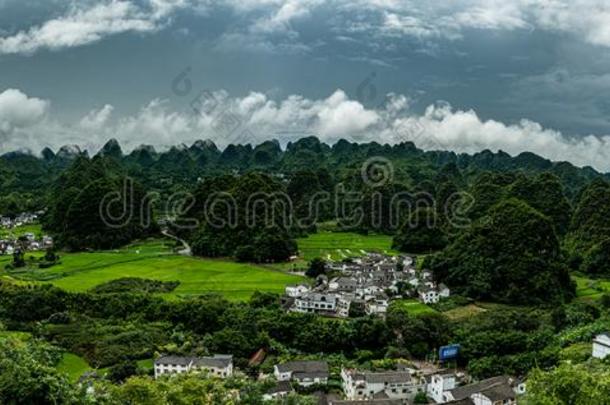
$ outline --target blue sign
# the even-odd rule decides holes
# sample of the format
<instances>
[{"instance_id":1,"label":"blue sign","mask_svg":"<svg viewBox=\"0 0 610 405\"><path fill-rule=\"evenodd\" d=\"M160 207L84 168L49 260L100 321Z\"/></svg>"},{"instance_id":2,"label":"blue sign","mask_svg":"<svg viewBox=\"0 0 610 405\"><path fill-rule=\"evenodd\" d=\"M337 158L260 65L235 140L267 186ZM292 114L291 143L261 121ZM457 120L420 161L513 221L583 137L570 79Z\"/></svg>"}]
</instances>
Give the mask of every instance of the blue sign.
<instances>
[{"instance_id":1,"label":"blue sign","mask_svg":"<svg viewBox=\"0 0 610 405\"><path fill-rule=\"evenodd\" d=\"M453 359L457 357L459 352L460 346L459 344L454 344L452 345L444 346L440 347L439 352L439 359L442 361Z\"/></svg>"}]
</instances>

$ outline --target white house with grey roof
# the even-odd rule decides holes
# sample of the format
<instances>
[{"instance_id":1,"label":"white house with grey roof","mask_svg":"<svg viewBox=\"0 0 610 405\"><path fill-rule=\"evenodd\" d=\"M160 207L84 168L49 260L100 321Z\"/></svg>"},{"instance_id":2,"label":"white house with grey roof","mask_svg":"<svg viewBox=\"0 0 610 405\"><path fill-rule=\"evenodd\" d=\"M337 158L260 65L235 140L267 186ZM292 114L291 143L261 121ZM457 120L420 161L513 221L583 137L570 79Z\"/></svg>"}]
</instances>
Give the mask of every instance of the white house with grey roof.
<instances>
[{"instance_id":1,"label":"white house with grey roof","mask_svg":"<svg viewBox=\"0 0 610 405\"><path fill-rule=\"evenodd\" d=\"M517 393L524 393L525 389L523 384L507 376L497 376L472 384L462 386L446 391L442 394L442 403L454 401L466 401L474 405L517 405Z\"/></svg>"},{"instance_id":2,"label":"white house with grey roof","mask_svg":"<svg viewBox=\"0 0 610 405\"><path fill-rule=\"evenodd\" d=\"M387 371L379 372L363 371L351 369L342 369L341 374L343 388L345 396L348 400L369 400L382 398L395 399L414 399L418 392L425 392L426 388L426 383L424 378L411 375L408 371Z\"/></svg>"},{"instance_id":3,"label":"white house with grey roof","mask_svg":"<svg viewBox=\"0 0 610 405\"><path fill-rule=\"evenodd\" d=\"M296 284L294 285L289 285L285 287L285 292L288 297L297 297L306 293L310 291L310 287L308 285L304 284Z\"/></svg>"},{"instance_id":4,"label":"white house with grey roof","mask_svg":"<svg viewBox=\"0 0 610 405\"><path fill-rule=\"evenodd\" d=\"M294 381L300 385L305 387L315 384L327 384L329 375L328 363L324 361L293 361L280 364L274 366L274 374L277 381Z\"/></svg>"},{"instance_id":5,"label":"white house with grey roof","mask_svg":"<svg viewBox=\"0 0 610 405\"><path fill-rule=\"evenodd\" d=\"M610 333L603 333L598 335L593 339L592 356L595 358L603 359L607 357L610 353Z\"/></svg>"},{"instance_id":6,"label":"white house with grey roof","mask_svg":"<svg viewBox=\"0 0 610 405\"><path fill-rule=\"evenodd\" d=\"M329 313L333 313L336 311L337 301L337 296L336 294L321 292L309 292L295 298L293 310L297 312Z\"/></svg>"},{"instance_id":7,"label":"white house with grey roof","mask_svg":"<svg viewBox=\"0 0 610 405\"><path fill-rule=\"evenodd\" d=\"M233 355L228 355L216 354L210 357L201 357L165 356L158 358L154 363L154 374L155 378L164 375L178 374L192 372L202 372L214 377L225 378L233 374Z\"/></svg>"}]
</instances>

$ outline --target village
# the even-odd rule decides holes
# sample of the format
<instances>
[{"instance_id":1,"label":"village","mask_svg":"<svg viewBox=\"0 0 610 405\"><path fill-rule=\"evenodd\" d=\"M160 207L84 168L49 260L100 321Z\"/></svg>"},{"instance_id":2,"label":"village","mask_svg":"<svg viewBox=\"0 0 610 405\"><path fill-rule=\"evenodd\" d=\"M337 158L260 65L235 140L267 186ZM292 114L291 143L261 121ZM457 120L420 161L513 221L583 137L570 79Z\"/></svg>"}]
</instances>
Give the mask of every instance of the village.
<instances>
[{"instance_id":1,"label":"village","mask_svg":"<svg viewBox=\"0 0 610 405\"><path fill-rule=\"evenodd\" d=\"M265 400L274 401L299 391L313 392L318 398L320 403L332 405L368 404L375 405L392 405L422 403L465 405L501 404L506 405L516 404L518 396L526 392L525 382L508 376L498 376L473 383L463 371L444 368L428 363L398 363L393 370L380 370L374 371L341 367L339 375L341 391L329 390L329 382L332 378L329 365L326 361L316 360L297 360L274 365L272 375L259 374L258 379L276 381L264 396ZM226 378L240 372L234 368L231 355L216 355L208 357L192 357L162 356L154 362L155 378L190 372L203 372L214 378Z\"/></svg>"},{"instance_id":2,"label":"village","mask_svg":"<svg viewBox=\"0 0 610 405\"><path fill-rule=\"evenodd\" d=\"M275 382L264 396L265 400L276 401L295 392L311 392L318 398L320 404L337 405L405 405L416 404L485 405L517 405L519 397L526 393L526 382L520 378L504 375L500 375L475 382L465 371L450 366L459 353L458 344L439 348L439 358L445 360L438 363L430 363L415 361L401 363L397 362L393 369L374 370L340 367L339 375L332 376L329 362L321 360L297 360L275 364L271 374L260 373L256 378ZM154 363L154 375L156 379L178 374L194 372L204 373L213 378L226 378L242 372L234 367L232 355L216 354L208 357L184 357L171 355L159 357ZM594 337L592 344L592 357L603 359L610 355L610 335L605 332ZM339 379L340 392L330 389L333 378ZM258 353L254 357L259 361L265 356Z\"/></svg>"},{"instance_id":3,"label":"village","mask_svg":"<svg viewBox=\"0 0 610 405\"><path fill-rule=\"evenodd\" d=\"M27 232L19 233L14 231L28 225L32 225L38 223L42 211L34 213L22 213L13 218L6 216L0 216L0 229L6 231L0 234L0 255L11 255L18 251L34 251L45 250L53 247L53 240L51 236L47 235L37 235L33 232Z\"/></svg>"},{"instance_id":4,"label":"village","mask_svg":"<svg viewBox=\"0 0 610 405\"><path fill-rule=\"evenodd\" d=\"M367 253L362 257L351 258L340 262L329 262L326 266L326 274L336 275L329 279L326 275L319 276L314 287L304 283L286 286L282 304L286 310L307 313L314 313L331 317L347 318L351 316L368 315L384 316L392 299L415 298L424 304L433 304L450 296L450 289L443 284L436 284L428 270L416 270L414 258L404 255L392 256L375 253Z\"/></svg>"}]
</instances>

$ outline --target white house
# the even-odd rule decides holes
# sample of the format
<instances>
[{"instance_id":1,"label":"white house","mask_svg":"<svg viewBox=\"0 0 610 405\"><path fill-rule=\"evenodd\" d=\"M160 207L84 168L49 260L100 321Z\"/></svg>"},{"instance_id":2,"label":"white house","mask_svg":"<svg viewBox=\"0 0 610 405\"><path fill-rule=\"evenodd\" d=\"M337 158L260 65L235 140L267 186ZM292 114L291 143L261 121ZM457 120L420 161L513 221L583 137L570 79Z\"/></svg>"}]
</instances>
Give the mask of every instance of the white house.
<instances>
[{"instance_id":1,"label":"white house","mask_svg":"<svg viewBox=\"0 0 610 405\"><path fill-rule=\"evenodd\" d=\"M294 311L299 312L336 312L337 296L334 294L315 292L310 292L296 298L295 301Z\"/></svg>"},{"instance_id":2,"label":"white house","mask_svg":"<svg viewBox=\"0 0 610 405\"><path fill-rule=\"evenodd\" d=\"M278 382L279 381L295 381L300 385L305 387L315 384L327 384L329 375L328 367L328 363L324 361L292 361L274 366L274 374Z\"/></svg>"},{"instance_id":3,"label":"white house","mask_svg":"<svg viewBox=\"0 0 610 405\"><path fill-rule=\"evenodd\" d=\"M371 315L385 315L387 311L389 304L389 299L386 295L382 293L383 294L377 294L374 298L370 299L366 302L365 309L366 314Z\"/></svg>"},{"instance_id":4,"label":"white house","mask_svg":"<svg viewBox=\"0 0 610 405\"><path fill-rule=\"evenodd\" d=\"M211 357L194 357L172 356L163 356L154 361L154 376L157 378L162 375L171 374L178 374L190 372L204 372L212 376L223 378L227 377L233 374L233 364L232 355L219 355L217 354Z\"/></svg>"},{"instance_id":5,"label":"white house","mask_svg":"<svg viewBox=\"0 0 610 405\"><path fill-rule=\"evenodd\" d=\"M302 295L308 292L310 287L305 284L298 284L296 285L289 285L285 287L285 292L287 296L292 297L297 297Z\"/></svg>"},{"instance_id":6,"label":"white house","mask_svg":"<svg viewBox=\"0 0 610 405\"><path fill-rule=\"evenodd\" d=\"M494 405L498 404L505 405L517 405L516 397L518 392L524 391L524 385L520 384L510 377L504 376L497 376L476 383L454 388L443 393L443 402L469 400L475 405Z\"/></svg>"},{"instance_id":7,"label":"white house","mask_svg":"<svg viewBox=\"0 0 610 405\"><path fill-rule=\"evenodd\" d=\"M435 289L424 287L423 287L419 289L418 294L419 298L424 304L437 303L439 302L439 294Z\"/></svg>"},{"instance_id":8,"label":"white house","mask_svg":"<svg viewBox=\"0 0 610 405\"><path fill-rule=\"evenodd\" d=\"M361 371L350 369L342 369L341 373L342 383L345 395L348 400L369 400L381 397L391 399L412 399L416 396L418 392L424 392L426 386L425 379L414 377L407 371L393 371L377 372Z\"/></svg>"},{"instance_id":9,"label":"white house","mask_svg":"<svg viewBox=\"0 0 610 405\"><path fill-rule=\"evenodd\" d=\"M432 398L436 403L442 403L447 401L444 393L455 388L456 384L456 379L455 375L451 373L445 374L438 374L432 375L430 381L427 385L427 393L428 397Z\"/></svg>"},{"instance_id":10,"label":"white house","mask_svg":"<svg viewBox=\"0 0 610 405\"><path fill-rule=\"evenodd\" d=\"M593 339L592 356L596 358L603 359L610 354L610 335L607 333L603 333L598 335Z\"/></svg>"}]
</instances>

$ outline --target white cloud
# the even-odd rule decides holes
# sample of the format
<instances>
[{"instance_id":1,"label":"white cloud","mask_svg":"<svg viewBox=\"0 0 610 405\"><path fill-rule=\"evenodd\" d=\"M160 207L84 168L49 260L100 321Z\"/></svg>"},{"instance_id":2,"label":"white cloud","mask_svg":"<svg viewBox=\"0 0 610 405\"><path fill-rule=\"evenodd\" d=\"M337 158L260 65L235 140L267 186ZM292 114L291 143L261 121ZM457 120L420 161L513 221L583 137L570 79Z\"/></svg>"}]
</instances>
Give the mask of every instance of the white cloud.
<instances>
[{"instance_id":1,"label":"white cloud","mask_svg":"<svg viewBox=\"0 0 610 405\"><path fill-rule=\"evenodd\" d=\"M130 1L118 0L108 0L99 4L82 6L73 5L67 14L9 36L0 37L0 54L31 54L41 49L55 50L89 44L100 40L108 36L125 32L150 32L159 29L174 10L185 5L184 0L149 0L147 7L142 8Z\"/></svg>"},{"instance_id":2,"label":"white cloud","mask_svg":"<svg viewBox=\"0 0 610 405\"><path fill-rule=\"evenodd\" d=\"M86 130L99 130L103 128L107 123L114 109L113 105L106 104L100 109L96 109L92 110L85 116L81 119L80 124L81 127Z\"/></svg>"},{"instance_id":3,"label":"white cloud","mask_svg":"<svg viewBox=\"0 0 610 405\"><path fill-rule=\"evenodd\" d=\"M425 41L445 39L456 40L462 38L464 30L540 30L573 35L591 44L610 47L610 10L606 0L457 0L450 2L429 2L410 0L165 0L104 0L96 3L82 3L74 2L66 14L11 34L0 34L0 54L31 54L43 49L55 50L94 43L106 37L124 32L147 33L156 31L169 24L178 10L188 9L194 13L210 15L209 10L224 8L232 10L240 22L226 29L221 38L220 45L269 52L294 52L310 49L319 38L305 40L293 23L319 17L326 19L315 23L330 29L339 36L348 37L352 31L364 31L374 36L410 37ZM314 14L320 10L325 10L325 14Z\"/></svg>"},{"instance_id":4,"label":"white cloud","mask_svg":"<svg viewBox=\"0 0 610 405\"><path fill-rule=\"evenodd\" d=\"M173 111L167 102L156 98L134 115L110 121L112 107L108 105L93 111L74 123L59 122L48 115L49 102L25 95L20 90L8 90L0 94L0 125L6 128L3 151L28 148L36 151L47 145L56 148L64 144L77 143L94 153L110 138L117 138L126 151L142 144L150 144L162 148L203 139L211 139L221 147L233 142L256 144L276 137L285 143L307 135L317 135L322 141L333 143L342 138L365 142L393 143L411 141L421 148L452 150L458 152L474 153L484 149L503 150L514 155L528 150L555 161L566 160L580 166L590 165L602 171L610 171L610 136L573 138L529 120L510 125L494 120L483 120L473 111L454 110L446 102L430 106L421 114L415 114L410 108L409 97L391 94L383 107L375 110L368 109L339 90L326 98L315 100L293 95L279 101L273 100L263 93L253 92L242 98L233 98L225 91L209 92L205 97L209 101L196 112Z\"/></svg>"},{"instance_id":5,"label":"white cloud","mask_svg":"<svg viewBox=\"0 0 610 405\"><path fill-rule=\"evenodd\" d=\"M44 119L48 111L49 103L38 98L31 98L19 90L13 89L8 89L0 93L0 142L4 142L11 137L20 129L26 129L38 123Z\"/></svg>"}]
</instances>

